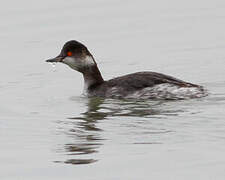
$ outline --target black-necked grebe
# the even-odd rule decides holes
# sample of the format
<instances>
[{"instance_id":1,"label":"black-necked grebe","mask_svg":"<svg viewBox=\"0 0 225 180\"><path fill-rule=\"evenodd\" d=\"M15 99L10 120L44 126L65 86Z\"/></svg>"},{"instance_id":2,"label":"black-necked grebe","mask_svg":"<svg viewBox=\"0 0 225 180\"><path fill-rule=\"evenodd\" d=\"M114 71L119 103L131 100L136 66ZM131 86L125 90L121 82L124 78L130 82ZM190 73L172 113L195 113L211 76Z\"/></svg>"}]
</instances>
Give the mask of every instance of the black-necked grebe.
<instances>
[{"instance_id":1,"label":"black-necked grebe","mask_svg":"<svg viewBox=\"0 0 225 180\"><path fill-rule=\"evenodd\" d=\"M104 81L95 61L92 55L86 47L81 43L72 39L71 41L66 42L62 49L60 54L56 57L45 61L50 62L61 62L68 65L73 69L83 74L84 80L84 93L88 96L95 96L111 98L124 98L147 99L183 99L196 98L203 97L207 95L207 91L201 86L183 81L170 76L159 73L153 72L140 72L134 73L119 77L106 81Z\"/></svg>"}]
</instances>

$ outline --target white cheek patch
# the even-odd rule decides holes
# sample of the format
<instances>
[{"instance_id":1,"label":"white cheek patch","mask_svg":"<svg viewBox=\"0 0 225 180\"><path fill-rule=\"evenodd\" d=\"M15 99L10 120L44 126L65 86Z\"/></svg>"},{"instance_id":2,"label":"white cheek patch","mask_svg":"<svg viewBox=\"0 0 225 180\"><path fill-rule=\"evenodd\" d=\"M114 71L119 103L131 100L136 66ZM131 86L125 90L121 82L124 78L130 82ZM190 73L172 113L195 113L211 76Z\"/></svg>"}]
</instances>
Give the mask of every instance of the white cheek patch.
<instances>
[{"instance_id":1,"label":"white cheek patch","mask_svg":"<svg viewBox=\"0 0 225 180\"><path fill-rule=\"evenodd\" d=\"M69 57L69 56L63 59L63 63L67 64L69 66L73 69L77 70L84 67L89 67L95 65L95 63L92 57L91 56L87 56L84 58L79 58Z\"/></svg>"},{"instance_id":2,"label":"white cheek patch","mask_svg":"<svg viewBox=\"0 0 225 180\"><path fill-rule=\"evenodd\" d=\"M77 70L78 68L78 64L75 60L75 59L71 57L68 57L64 58L62 62L68 65L69 66L73 69Z\"/></svg>"},{"instance_id":3,"label":"white cheek patch","mask_svg":"<svg viewBox=\"0 0 225 180\"><path fill-rule=\"evenodd\" d=\"M95 64L93 58L90 56L86 56L85 59L82 60L84 64L84 66L91 66Z\"/></svg>"}]
</instances>

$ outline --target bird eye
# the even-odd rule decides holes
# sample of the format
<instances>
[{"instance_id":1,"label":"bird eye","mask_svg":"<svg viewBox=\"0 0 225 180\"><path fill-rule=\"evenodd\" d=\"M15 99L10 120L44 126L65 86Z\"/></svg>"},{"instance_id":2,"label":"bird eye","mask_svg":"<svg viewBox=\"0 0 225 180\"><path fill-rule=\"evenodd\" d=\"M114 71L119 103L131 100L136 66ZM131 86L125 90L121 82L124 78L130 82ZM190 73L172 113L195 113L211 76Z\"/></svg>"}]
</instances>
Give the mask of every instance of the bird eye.
<instances>
[{"instance_id":1,"label":"bird eye","mask_svg":"<svg viewBox=\"0 0 225 180\"><path fill-rule=\"evenodd\" d=\"M72 56L72 52L70 51L68 51L67 54L67 56Z\"/></svg>"}]
</instances>

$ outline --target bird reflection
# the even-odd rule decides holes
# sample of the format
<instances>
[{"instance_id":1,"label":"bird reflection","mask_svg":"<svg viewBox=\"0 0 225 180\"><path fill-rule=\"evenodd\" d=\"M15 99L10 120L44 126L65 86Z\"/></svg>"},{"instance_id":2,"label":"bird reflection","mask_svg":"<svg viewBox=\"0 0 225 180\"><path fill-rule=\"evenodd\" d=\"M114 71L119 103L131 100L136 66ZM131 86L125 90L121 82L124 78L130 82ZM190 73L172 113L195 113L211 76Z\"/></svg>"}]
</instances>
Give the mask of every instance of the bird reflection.
<instances>
[{"instance_id":1,"label":"bird reflection","mask_svg":"<svg viewBox=\"0 0 225 180\"><path fill-rule=\"evenodd\" d=\"M69 143L64 145L64 150L70 158L62 162L68 164L89 164L98 161L97 159L89 158L82 158L86 156L90 157L90 154L97 153L99 148L103 143L104 139L101 137L101 133L103 130L98 127L98 121L105 120L111 117L130 117L128 116L137 117L149 117L154 118L154 115L169 114L177 115L175 111L172 112L158 107L166 102L161 102L157 101L149 103L150 102L136 101L128 101L122 100L104 99L96 97L92 98L88 98L87 104L87 111L83 113L78 117L67 118L73 126L65 133L79 143ZM157 118L161 118L158 115ZM54 161L56 162L60 162L62 161Z\"/></svg>"},{"instance_id":2,"label":"bird reflection","mask_svg":"<svg viewBox=\"0 0 225 180\"><path fill-rule=\"evenodd\" d=\"M82 156L86 156L98 152L98 148L102 145L101 141L103 140L100 136L99 132L103 130L97 127L97 121L100 120L104 119L107 115L103 113L98 112L98 111L101 107L100 106L104 101L104 99L96 98L91 98L86 100L88 100L88 101L86 105L87 107L87 111L83 113L78 117L76 117L68 118L69 122L71 126L65 133L74 139L76 143L68 143L64 145L64 150L63 150L70 158L65 161L54 161L57 162L62 162L68 164L72 164L76 165L81 164L88 164L93 163L97 161L96 159L84 158L79 158Z\"/></svg>"}]
</instances>

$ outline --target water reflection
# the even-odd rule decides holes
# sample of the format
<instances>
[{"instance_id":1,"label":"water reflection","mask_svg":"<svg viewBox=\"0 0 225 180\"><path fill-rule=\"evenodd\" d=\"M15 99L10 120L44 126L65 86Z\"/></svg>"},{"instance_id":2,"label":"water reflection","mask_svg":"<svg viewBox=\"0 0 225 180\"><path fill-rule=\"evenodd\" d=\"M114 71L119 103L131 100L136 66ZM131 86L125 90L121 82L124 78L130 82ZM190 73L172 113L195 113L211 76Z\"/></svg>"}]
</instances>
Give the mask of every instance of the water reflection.
<instances>
[{"instance_id":1,"label":"water reflection","mask_svg":"<svg viewBox=\"0 0 225 180\"><path fill-rule=\"evenodd\" d=\"M86 164L93 163L99 160L90 158L83 158L97 152L98 152L99 147L103 145L104 139L100 136L103 129L99 128L98 124L101 120L105 120L114 117L129 117L152 118L161 118L160 115L177 115L178 111L171 111L166 108L160 108L167 102L163 101L155 101L151 102L141 101L130 101L96 98L88 98L87 101L87 111L81 114L77 117L71 117L66 120L68 120L67 124L69 127L65 133L74 140L73 143L69 143L65 144L63 150L66 154L69 159L62 161L55 161L58 162L62 162L68 164ZM167 133L170 131L162 130L158 133ZM156 131L151 133L157 133Z\"/></svg>"}]
</instances>

